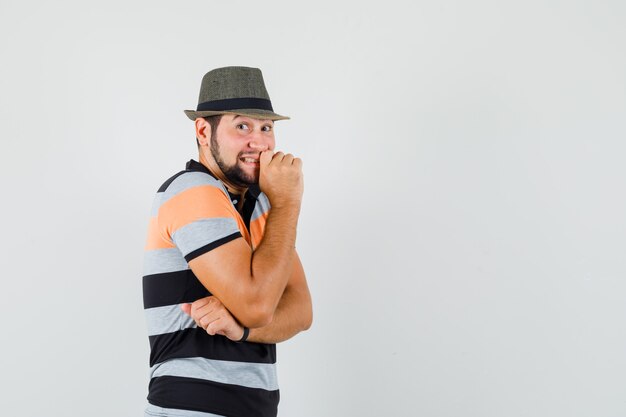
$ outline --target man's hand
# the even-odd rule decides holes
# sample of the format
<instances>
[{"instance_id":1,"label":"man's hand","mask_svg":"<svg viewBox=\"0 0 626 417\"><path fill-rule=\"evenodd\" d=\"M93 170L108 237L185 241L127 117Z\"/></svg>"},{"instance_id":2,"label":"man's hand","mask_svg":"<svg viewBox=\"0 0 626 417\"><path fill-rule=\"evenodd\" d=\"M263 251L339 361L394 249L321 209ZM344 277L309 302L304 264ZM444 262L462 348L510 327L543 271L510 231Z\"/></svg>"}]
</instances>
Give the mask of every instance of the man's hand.
<instances>
[{"instance_id":1,"label":"man's hand","mask_svg":"<svg viewBox=\"0 0 626 417\"><path fill-rule=\"evenodd\" d=\"M275 153L269 149L260 153L260 159L259 187L267 196L273 208L280 207L287 205L300 205L302 200L303 188L302 160L293 156L292 154L285 154L279 151Z\"/></svg>"},{"instance_id":2,"label":"man's hand","mask_svg":"<svg viewBox=\"0 0 626 417\"><path fill-rule=\"evenodd\" d=\"M199 327L204 329L212 336L218 334L226 337L231 340L236 341L240 340L244 334L244 329L231 314L221 302L220 300L213 296L209 296L195 301L191 304L182 304L181 309L187 314L191 316Z\"/></svg>"}]
</instances>

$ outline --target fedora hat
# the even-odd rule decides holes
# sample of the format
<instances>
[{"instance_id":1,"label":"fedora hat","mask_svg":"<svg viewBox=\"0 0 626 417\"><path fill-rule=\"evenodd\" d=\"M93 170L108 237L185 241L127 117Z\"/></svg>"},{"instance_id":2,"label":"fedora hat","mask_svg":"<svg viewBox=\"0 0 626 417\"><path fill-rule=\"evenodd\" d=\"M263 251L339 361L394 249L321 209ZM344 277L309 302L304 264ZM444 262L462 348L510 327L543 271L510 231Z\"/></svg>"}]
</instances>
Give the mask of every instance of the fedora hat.
<instances>
[{"instance_id":1,"label":"fedora hat","mask_svg":"<svg viewBox=\"0 0 626 417\"><path fill-rule=\"evenodd\" d=\"M184 110L185 114L193 121L197 118L222 114L235 114L259 119L282 120L289 119L289 117L280 115L274 112L270 99L265 86L261 70L257 68L231 66L214 69L206 73L202 79L198 102L196 110Z\"/></svg>"}]
</instances>

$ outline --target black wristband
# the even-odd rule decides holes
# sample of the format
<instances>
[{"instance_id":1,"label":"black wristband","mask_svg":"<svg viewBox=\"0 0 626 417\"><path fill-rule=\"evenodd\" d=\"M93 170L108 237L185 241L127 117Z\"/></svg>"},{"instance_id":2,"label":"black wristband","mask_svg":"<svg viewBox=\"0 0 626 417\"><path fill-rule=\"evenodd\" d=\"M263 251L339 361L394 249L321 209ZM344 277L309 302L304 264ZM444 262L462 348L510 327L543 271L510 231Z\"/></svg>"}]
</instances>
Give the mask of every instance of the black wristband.
<instances>
[{"instance_id":1,"label":"black wristband","mask_svg":"<svg viewBox=\"0 0 626 417\"><path fill-rule=\"evenodd\" d=\"M244 328L244 332L242 338L239 340L235 342L237 343L241 343L246 341L249 335L249 328L245 327Z\"/></svg>"}]
</instances>

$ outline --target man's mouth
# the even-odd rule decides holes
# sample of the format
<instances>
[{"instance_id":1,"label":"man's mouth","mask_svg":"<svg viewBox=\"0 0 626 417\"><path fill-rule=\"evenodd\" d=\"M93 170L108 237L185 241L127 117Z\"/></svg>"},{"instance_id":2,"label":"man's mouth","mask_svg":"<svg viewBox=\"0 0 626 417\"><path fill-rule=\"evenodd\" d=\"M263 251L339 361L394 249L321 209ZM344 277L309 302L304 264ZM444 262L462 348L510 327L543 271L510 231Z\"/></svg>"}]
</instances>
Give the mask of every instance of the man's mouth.
<instances>
[{"instance_id":1,"label":"man's mouth","mask_svg":"<svg viewBox=\"0 0 626 417\"><path fill-rule=\"evenodd\" d=\"M255 165L259 165L259 160L258 158L248 157L243 157L238 159L246 164Z\"/></svg>"}]
</instances>

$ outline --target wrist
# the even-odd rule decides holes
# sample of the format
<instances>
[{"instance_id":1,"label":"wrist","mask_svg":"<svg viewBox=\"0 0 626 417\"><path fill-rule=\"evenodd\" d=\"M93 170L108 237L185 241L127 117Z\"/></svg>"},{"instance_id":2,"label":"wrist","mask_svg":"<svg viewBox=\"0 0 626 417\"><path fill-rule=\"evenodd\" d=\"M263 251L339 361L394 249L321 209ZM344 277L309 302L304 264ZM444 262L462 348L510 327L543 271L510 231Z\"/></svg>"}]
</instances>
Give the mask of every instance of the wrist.
<instances>
[{"instance_id":1,"label":"wrist","mask_svg":"<svg viewBox=\"0 0 626 417\"><path fill-rule=\"evenodd\" d=\"M270 200L271 207L273 210L275 209L293 211L299 212L301 208L301 200L275 200L274 201Z\"/></svg>"},{"instance_id":2,"label":"wrist","mask_svg":"<svg viewBox=\"0 0 626 417\"><path fill-rule=\"evenodd\" d=\"M247 341L248 337L249 337L250 329L246 327L243 327L243 332L242 337L238 340L234 341L237 343L242 343L246 341Z\"/></svg>"}]
</instances>

